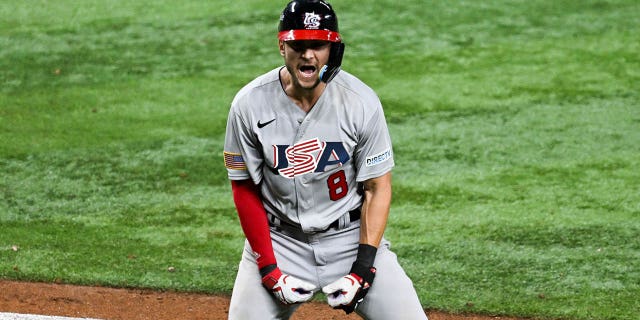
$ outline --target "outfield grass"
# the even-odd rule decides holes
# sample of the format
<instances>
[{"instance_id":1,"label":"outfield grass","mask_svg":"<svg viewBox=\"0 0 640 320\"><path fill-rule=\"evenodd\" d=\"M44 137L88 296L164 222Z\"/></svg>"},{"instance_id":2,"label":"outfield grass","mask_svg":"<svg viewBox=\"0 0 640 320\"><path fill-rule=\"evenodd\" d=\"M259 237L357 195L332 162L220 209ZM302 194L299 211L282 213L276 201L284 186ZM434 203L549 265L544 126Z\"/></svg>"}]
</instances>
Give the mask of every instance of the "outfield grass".
<instances>
[{"instance_id":1,"label":"outfield grass","mask_svg":"<svg viewBox=\"0 0 640 320\"><path fill-rule=\"evenodd\" d=\"M636 1L376 1L373 5L335 0L347 48L344 68L372 85L383 101L395 149L394 198L387 236L416 285L424 307L449 311L567 319L636 319L640 303L640 153L640 4ZM227 2L217 1L156 1L148 3L125 1L9 1L0 4L0 278L222 293L230 293L243 242L221 157L227 110L235 92L254 77L281 64L274 33L283 3L260 1Z\"/></svg>"}]
</instances>

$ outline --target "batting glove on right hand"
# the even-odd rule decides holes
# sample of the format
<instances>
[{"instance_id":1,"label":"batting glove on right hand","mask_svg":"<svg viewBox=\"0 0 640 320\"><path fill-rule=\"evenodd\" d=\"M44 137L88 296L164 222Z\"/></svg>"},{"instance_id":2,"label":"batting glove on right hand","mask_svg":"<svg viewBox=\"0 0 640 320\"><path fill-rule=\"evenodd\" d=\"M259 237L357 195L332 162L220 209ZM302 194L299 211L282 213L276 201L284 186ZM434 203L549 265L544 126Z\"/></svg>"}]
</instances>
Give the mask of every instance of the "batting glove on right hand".
<instances>
[{"instance_id":1,"label":"batting glove on right hand","mask_svg":"<svg viewBox=\"0 0 640 320\"><path fill-rule=\"evenodd\" d=\"M276 268L261 279L265 288L269 291L283 304L292 304L304 302L309 300L313 297L314 291L316 288L314 285L287 274L283 274L279 268Z\"/></svg>"}]
</instances>

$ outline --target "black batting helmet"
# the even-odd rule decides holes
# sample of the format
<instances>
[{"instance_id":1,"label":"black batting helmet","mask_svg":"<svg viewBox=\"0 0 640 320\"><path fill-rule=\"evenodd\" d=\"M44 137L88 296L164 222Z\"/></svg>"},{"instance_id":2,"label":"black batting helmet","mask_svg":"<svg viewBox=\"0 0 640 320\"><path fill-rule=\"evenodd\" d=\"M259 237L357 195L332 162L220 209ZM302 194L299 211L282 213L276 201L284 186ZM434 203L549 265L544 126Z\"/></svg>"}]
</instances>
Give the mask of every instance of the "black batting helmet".
<instances>
[{"instance_id":1,"label":"black batting helmet","mask_svg":"<svg viewBox=\"0 0 640 320\"><path fill-rule=\"evenodd\" d=\"M332 42L328 63L321 68L319 75L320 80L327 83L333 79L340 71L345 46L338 31L338 19L330 4L323 0L292 0L283 11L280 18L278 38L281 41L314 40L328 41Z\"/></svg>"},{"instance_id":2,"label":"black batting helmet","mask_svg":"<svg viewBox=\"0 0 640 320\"><path fill-rule=\"evenodd\" d=\"M341 42L342 40L338 30L338 22L337 17L330 4L322 0L294 0L288 4L281 14L278 31L278 38L283 41L304 40L320 40L334 42Z\"/></svg>"}]
</instances>

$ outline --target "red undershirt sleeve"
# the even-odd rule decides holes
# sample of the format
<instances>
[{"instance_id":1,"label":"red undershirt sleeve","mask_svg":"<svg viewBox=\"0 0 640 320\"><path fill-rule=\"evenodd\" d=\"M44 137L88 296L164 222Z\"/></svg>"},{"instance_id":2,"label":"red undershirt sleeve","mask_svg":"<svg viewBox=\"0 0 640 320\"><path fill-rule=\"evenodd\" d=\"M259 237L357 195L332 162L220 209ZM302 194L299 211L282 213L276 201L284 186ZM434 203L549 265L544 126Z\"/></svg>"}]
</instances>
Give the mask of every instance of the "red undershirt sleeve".
<instances>
[{"instance_id":1,"label":"red undershirt sleeve","mask_svg":"<svg viewBox=\"0 0 640 320\"><path fill-rule=\"evenodd\" d=\"M273 250L267 217L260 195L258 187L250 180L231 180L233 197L243 231L253 251L257 257L258 268L262 268L270 265L277 264Z\"/></svg>"}]
</instances>

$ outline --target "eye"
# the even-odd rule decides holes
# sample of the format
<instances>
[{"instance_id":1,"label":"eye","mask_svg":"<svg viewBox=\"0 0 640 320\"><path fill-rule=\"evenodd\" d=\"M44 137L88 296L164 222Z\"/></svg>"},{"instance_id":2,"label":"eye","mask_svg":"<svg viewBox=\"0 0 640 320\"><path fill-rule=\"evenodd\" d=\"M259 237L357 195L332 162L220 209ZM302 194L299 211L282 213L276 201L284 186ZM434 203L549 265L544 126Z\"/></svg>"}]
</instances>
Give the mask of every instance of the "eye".
<instances>
[{"instance_id":1,"label":"eye","mask_svg":"<svg viewBox=\"0 0 640 320\"><path fill-rule=\"evenodd\" d=\"M290 41L286 43L290 46L290 48L293 50L297 52L302 52L308 49L314 50L318 50L323 48L329 44L328 42L324 41Z\"/></svg>"},{"instance_id":2,"label":"eye","mask_svg":"<svg viewBox=\"0 0 640 320\"><path fill-rule=\"evenodd\" d=\"M308 45L309 48L315 50L323 48L326 44L325 42L319 41L317 42L313 42Z\"/></svg>"},{"instance_id":3,"label":"eye","mask_svg":"<svg viewBox=\"0 0 640 320\"><path fill-rule=\"evenodd\" d=\"M304 46L302 43L295 41L289 41L291 42L287 42L287 43L291 49L297 52L300 52L304 50Z\"/></svg>"}]
</instances>

